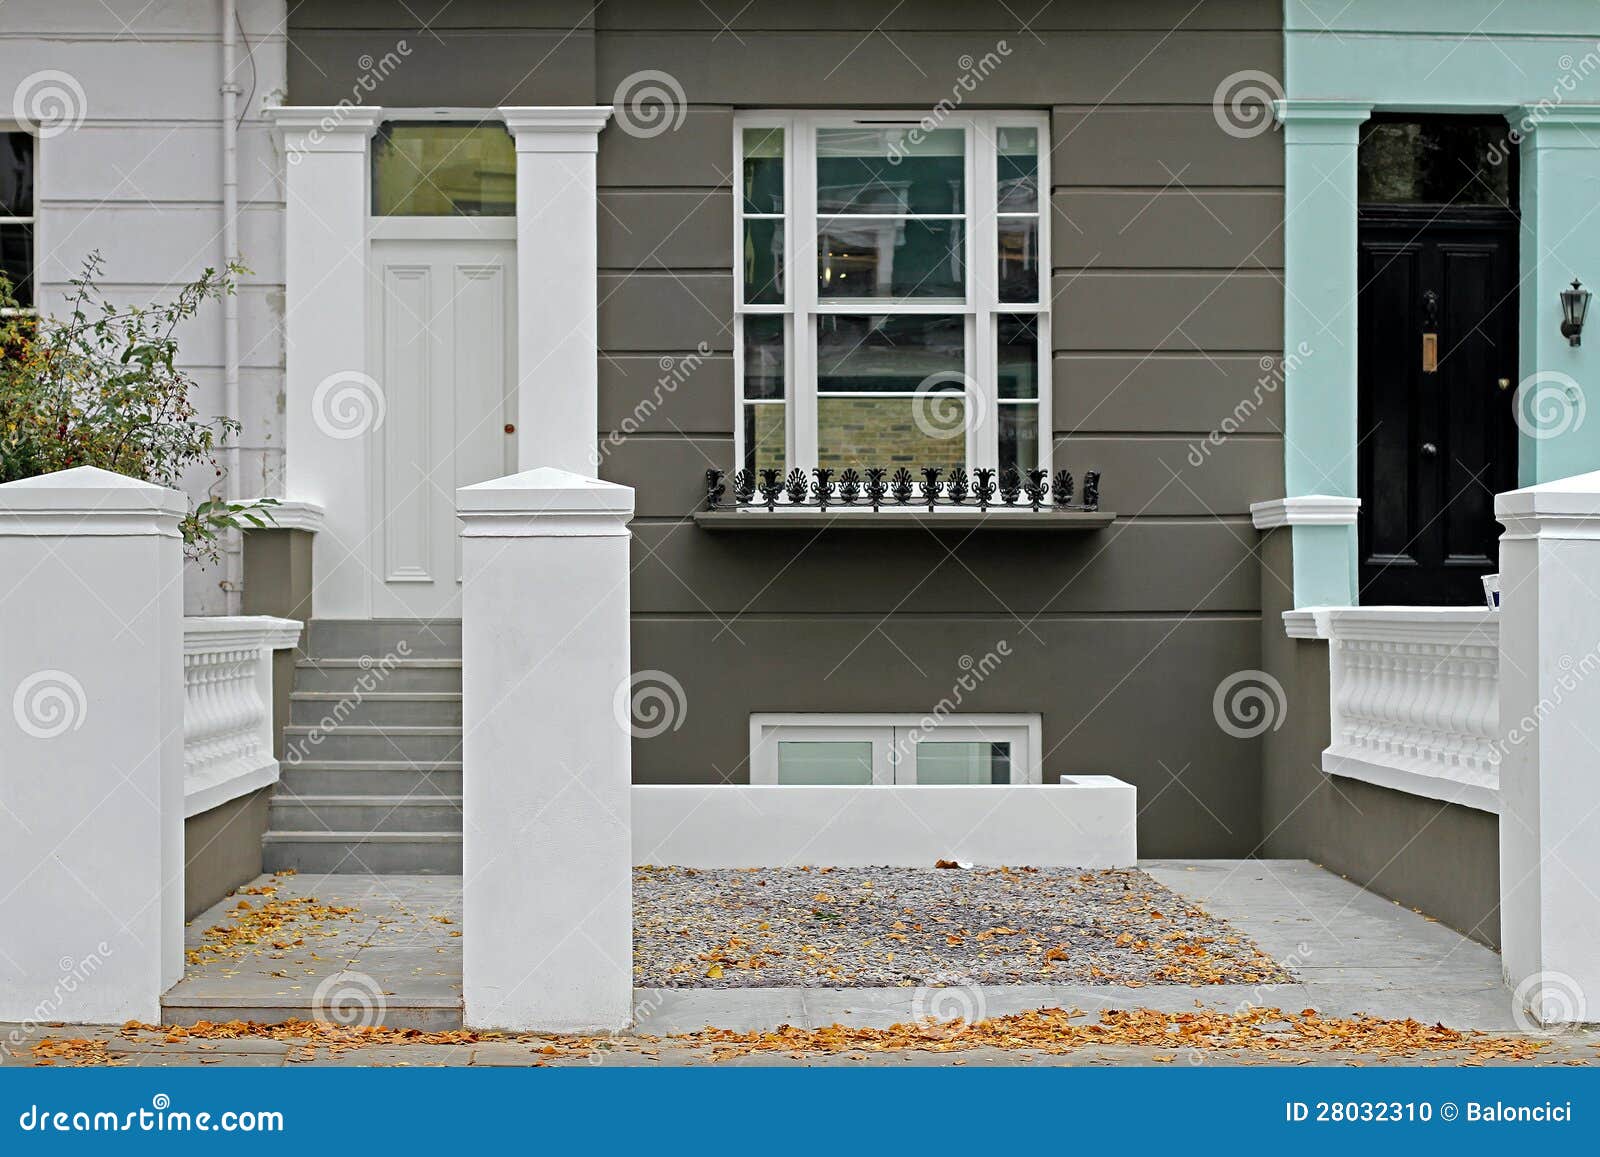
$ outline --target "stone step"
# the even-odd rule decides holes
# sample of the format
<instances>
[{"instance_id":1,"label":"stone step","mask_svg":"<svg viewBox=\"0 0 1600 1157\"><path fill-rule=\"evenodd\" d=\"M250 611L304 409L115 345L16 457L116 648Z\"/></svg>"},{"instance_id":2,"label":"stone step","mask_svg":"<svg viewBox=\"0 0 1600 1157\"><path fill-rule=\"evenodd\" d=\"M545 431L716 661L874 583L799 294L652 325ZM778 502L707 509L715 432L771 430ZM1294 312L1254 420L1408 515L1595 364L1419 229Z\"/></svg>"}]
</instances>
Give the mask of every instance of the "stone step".
<instances>
[{"instance_id":1,"label":"stone step","mask_svg":"<svg viewBox=\"0 0 1600 1157\"><path fill-rule=\"evenodd\" d=\"M416 763L400 760L308 761L295 764L285 761L281 766L279 792L289 796L321 795L430 796L459 796L462 790L462 765L460 760Z\"/></svg>"},{"instance_id":2,"label":"stone step","mask_svg":"<svg viewBox=\"0 0 1600 1157\"><path fill-rule=\"evenodd\" d=\"M346 723L329 730L303 725L287 725L284 730L285 762L309 760L324 761L375 760L429 763L460 759L461 728L445 726L432 727L387 725L383 726L355 725Z\"/></svg>"},{"instance_id":3,"label":"stone step","mask_svg":"<svg viewBox=\"0 0 1600 1157\"><path fill-rule=\"evenodd\" d=\"M290 1020L306 1020L319 1011L311 1008L314 984L300 986L308 992L271 998L263 994L224 1004L202 997L170 992L162 998L162 1024L189 1026L205 1021L220 1023L237 1020L266 1024L280 1024ZM402 993L386 996L381 1011L374 1009L370 1023L392 1028L407 1028L425 1032L446 1032L463 1028L463 1010L460 996L430 996Z\"/></svg>"},{"instance_id":4,"label":"stone step","mask_svg":"<svg viewBox=\"0 0 1600 1157\"><path fill-rule=\"evenodd\" d=\"M385 832L454 832L462 829L461 797L431 793L427 795L389 796L372 794L277 796L270 801L270 829L276 831L355 831L364 833Z\"/></svg>"},{"instance_id":5,"label":"stone step","mask_svg":"<svg viewBox=\"0 0 1600 1157\"><path fill-rule=\"evenodd\" d=\"M462 873L462 836L460 832L390 832L270 830L263 837L263 871L271 872L290 868L303 873L444 874Z\"/></svg>"},{"instance_id":6,"label":"stone step","mask_svg":"<svg viewBox=\"0 0 1600 1157\"><path fill-rule=\"evenodd\" d=\"M393 664L380 665L359 659L299 659L296 664L293 690L313 693L390 692L444 692L459 693L461 689L461 661L457 659L405 659Z\"/></svg>"},{"instance_id":7,"label":"stone step","mask_svg":"<svg viewBox=\"0 0 1600 1157\"><path fill-rule=\"evenodd\" d=\"M356 620L314 619L308 624L303 650L309 658L369 658L377 662L432 658L457 659L461 658L461 625L459 620L439 620L429 621L390 619Z\"/></svg>"},{"instance_id":8,"label":"stone step","mask_svg":"<svg viewBox=\"0 0 1600 1157\"><path fill-rule=\"evenodd\" d=\"M462 697L460 691L379 691L350 693L295 690L291 696L291 722L298 725L317 726L330 730L353 726L403 726L460 727L462 720Z\"/></svg>"}]
</instances>

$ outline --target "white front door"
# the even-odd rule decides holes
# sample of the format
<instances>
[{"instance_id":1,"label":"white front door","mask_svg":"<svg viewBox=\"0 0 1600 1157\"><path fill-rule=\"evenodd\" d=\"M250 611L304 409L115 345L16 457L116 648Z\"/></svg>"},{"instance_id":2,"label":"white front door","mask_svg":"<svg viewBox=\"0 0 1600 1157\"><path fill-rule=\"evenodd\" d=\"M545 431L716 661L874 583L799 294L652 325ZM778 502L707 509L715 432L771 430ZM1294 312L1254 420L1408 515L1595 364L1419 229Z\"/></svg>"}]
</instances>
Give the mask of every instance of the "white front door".
<instances>
[{"instance_id":1,"label":"white front door","mask_svg":"<svg viewBox=\"0 0 1600 1157\"><path fill-rule=\"evenodd\" d=\"M374 436L371 489L373 529L370 556L373 616L407 618L460 617L460 548L455 506L456 488L512 473L516 463L515 411L515 242L498 239L375 240L372 244L373 359L384 402L384 419Z\"/></svg>"}]
</instances>

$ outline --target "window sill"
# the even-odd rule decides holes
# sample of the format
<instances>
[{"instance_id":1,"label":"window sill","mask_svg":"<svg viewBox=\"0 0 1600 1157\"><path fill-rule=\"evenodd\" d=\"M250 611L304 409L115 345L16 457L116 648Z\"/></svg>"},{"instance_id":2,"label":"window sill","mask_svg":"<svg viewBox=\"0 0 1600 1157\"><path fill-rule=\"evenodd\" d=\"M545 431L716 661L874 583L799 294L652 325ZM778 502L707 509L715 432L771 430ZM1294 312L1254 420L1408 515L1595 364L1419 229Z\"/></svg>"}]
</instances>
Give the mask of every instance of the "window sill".
<instances>
[{"instance_id":1,"label":"window sill","mask_svg":"<svg viewBox=\"0 0 1600 1157\"><path fill-rule=\"evenodd\" d=\"M695 512L694 523L708 531L772 531L833 529L856 530L900 529L1073 532L1096 531L1112 525L1117 514L1107 511L1086 512L1018 509L958 510L942 507L931 513L925 509L827 509L783 510L723 510Z\"/></svg>"}]
</instances>

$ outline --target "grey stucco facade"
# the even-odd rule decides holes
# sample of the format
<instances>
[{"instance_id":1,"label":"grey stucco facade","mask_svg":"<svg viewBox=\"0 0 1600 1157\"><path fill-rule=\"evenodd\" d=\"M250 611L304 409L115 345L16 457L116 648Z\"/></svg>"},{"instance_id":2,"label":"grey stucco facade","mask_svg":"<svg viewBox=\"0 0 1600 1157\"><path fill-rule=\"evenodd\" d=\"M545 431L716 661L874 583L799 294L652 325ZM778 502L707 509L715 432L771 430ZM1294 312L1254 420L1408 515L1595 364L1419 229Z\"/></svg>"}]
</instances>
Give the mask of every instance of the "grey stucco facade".
<instances>
[{"instance_id":1,"label":"grey stucco facade","mask_svg":"<svg viewBox=\"0 0 1600 1157\"><path fill-rule=\"evenodd\" d=\"M1007 643L1011 655L960 701L961 711L1041 713L1046 782L1069 773L1111 773L1139 786L1142 855L1246 855L1260 841L1261 744L1220 730L1211 703L1221 680L1261 664L1261 583L1248 504L1282 493L1281 394L1269 390L1236 432L1202 454L1194 451L1251 393L1282 345L1282 144L1274 132L1224 132L1212 107L1220 84L1241 71L1281 75L1281 8L1276 2L1051 4L1025 24L1003 4L914 1L880 12L848 3L752 4L728 25L701 3L456 3L424 5L310 1L289 14L288 104L335 104L359 92L360 62L407 42L406 62L361 100L387 108L610 104L625 79L645 69L671 72L689 101L680 127L646 139L608 128L599 141L599 439L631 427L606 450L600 475L634 487L633 668L667 672L683 686L687 709L679 728L633 744L637 783L746 781L751 712L926 712L953 694L969 663ZM1119 513L1114 527L1085 535L887 530L712 534L693 525L708 466L734 466L732 119L738 109L920 109L950 98L965 55L981 57L1004 41L1007 55L964 104L1049 113L1051 143L1053 394L1057 466L1103 471L1103 506ZM642 421L636 407L658 389L662 362L704 348L713 352Z\"/></svg>"}]
</instances>

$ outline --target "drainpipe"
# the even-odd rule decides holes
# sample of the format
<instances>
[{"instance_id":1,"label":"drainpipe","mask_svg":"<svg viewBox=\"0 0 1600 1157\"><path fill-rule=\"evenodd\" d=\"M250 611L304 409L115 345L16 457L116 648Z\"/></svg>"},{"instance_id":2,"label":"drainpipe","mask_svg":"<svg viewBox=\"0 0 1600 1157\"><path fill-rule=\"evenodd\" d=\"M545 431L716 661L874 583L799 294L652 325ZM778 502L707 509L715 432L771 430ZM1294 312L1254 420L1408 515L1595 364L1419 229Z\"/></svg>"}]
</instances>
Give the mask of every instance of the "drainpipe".
<instances>
[{"instance_id":1,"label":"drainpipe","mask_svg":"<svg viewBox=\"0 0 1600 1157\"><path fill-rule=\"evenodd\" d=\"M237 105L241 90L235 77L237 44L236 0L221 0L222 39L221 130L222 168L222 244L224 265L238 259ZM239 320L237 295L227 294L222 297L224 416L242 422L239 381ZM224 552L226 608L228 614L240 614L242 599L242 542L235 542ZM240 494L240 452L237 435L224 447L224 498L235 502Z\"/></svg>"}]
</instances>

